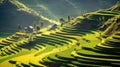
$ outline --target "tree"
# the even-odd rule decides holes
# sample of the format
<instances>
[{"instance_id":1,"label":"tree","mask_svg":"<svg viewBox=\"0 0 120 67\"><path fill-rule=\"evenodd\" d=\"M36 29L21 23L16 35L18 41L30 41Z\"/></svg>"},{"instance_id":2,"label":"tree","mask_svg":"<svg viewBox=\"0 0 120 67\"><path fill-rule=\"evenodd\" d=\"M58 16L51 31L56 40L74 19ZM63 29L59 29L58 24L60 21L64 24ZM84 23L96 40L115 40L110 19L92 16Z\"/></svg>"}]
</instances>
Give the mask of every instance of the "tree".
<instances>
[{"instance_id":1,"label":"tree","mask_svg":"<svg viewBox=\"0 0 120 67\"><path fill-rule=\"evenodd\" d=\"M40 26L37 25L36 28L36 32L38 32L40 30Z\"/></svg>"},{"instance_id":2,"label":"tree","mask_svg":"<svg viewBox=\"0 0 120 67\"><path fill-rule=\"evenodd\" d=\"M42 28L44 24L43 23L42 21L40 25L41 25L41 29Z\"/></svg>"},{"instance_id":3,"label":"tree","mask_svg":"<svg viewBox=\"0 0 120 67\"><path fill-rule=\"evenodd\" d=\"M104 27L105 17L103 16L98 18L99 23L98 26L100 26L98 29L100 29ZM101 26L102 25L102 26Z\"/></svg>"},{"instance_id":4,"label":"tree","mask_svg":"<svg viewBox=\"0 0 120 67\"><path fill-rule=\"evenodd\" d=\"M35 21L33 23L33 28L36 29L36 25L37 25Z\"/></svg>"},{"instance_id":5,"label":"tree","mask_svg":"<svg viewBox=\"0 0 120 67\"><path fill-rule=\"evenodd\" d=\"M60 18L59 21L63 23L64 22L66 21L62 18Z\"/></svg>"},{"instance_id":6,"label":"tree","mask_svg":"<svg viewBox=\"0 0 120 67\"><path fill-rule=\"evenodd\" d=\"M22 31L22 27L19 23L18 25L18 31L21 32Z\"/></svg>"},{"instance_id":7,"label":"tree","mask_svg":"<svg viewBox=\"0 0 120 67\"><path fill-rule=\"evenodd\" d=\"M68 22L70 22L71 18L71 16L68 16Z\"/></svg>"}]
</instances>

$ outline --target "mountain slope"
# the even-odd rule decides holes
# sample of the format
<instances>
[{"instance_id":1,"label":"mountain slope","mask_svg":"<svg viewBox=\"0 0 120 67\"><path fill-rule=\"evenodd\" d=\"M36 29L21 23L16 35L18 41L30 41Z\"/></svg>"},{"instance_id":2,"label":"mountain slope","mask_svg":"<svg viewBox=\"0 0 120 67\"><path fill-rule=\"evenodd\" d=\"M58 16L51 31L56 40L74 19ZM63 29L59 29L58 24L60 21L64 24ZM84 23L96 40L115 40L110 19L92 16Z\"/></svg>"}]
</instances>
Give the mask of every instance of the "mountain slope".
<instances>
[{"instance_id":1,"label":"mountain slope","mask_svg":"<svg viewBox=\"0 0 120 67\"><path fill-rule=\"evenodd\" d=\"M120 9L120 1L119 1L116 3L117 4L108 9L110 11L119 11Z\"/></svg>"},{"instance_id":2,"label":"mountain slope","mask_svg":"<svg viewBox=\"0 0 120 67\"><path fill-rule=\"evenodd\" d=\"M102 27L106 26L107 27L103 34L104 36L108 36L118 31L120 31L120 15L116 16L110 19L102 25L104 26Z\"/></svg>"},{"instance_id":3,"label":"mountain slope","mask_svg":"<svg viewBox=\"0 0 120 67\"><path fill-rule=\"evenodd\" d=\"M0 16L1 14L0 19L0 23L1 21L0 26L1 30L0 28L1 31L6 31L4 30L9 31L9 29L11 30L14 29L12 30L16 29L18 24L20 24L24 26L27 25L31 25L33 21L37 21L40 20L38 17L31 15L26 12L16 10L18 9L17 6L16 6L7 0L5 1L1 4L0 5Z\"/></svg>"},{"instance_id":4,"label":"mountain slope","mask_svg":"<svg viewBox=\"0 0 120 67\"><path fill-rule=\"evenodd\" d=\"M47 18L43 16L36 11L30 8L28 8L28 7L17 0L4 0L3 3L0 4L0 11L1 9L0 13L2 16L0 17L1 19L0 20L1 24L0 22L1 27L0 25L1 29L1 31L5 31L4 30L8 31L10 28L10 30L15 29L16 30L18 24L20 24L24 26L32 25L33 23L33 21L38 21L36 22L43 21L44 21L44 25L46 26L52 23L59 24L59 22L54 21Z\"/></svg>"},{"instance_id":5,"label":"mountain slope","mask_svg":"<svg viewBox=\"0 0 120 67\"><path fill-rule=\"evenodd\" d=\"M87 28L88 26L88 29L97 29L106 30L104 29L108 28L109 25L115 22L115 23L119 23L119 21L120 9L119 11L120 6L118 5L120 5L119 1L118 3L112 6L111 8L99 10L96 11L83 14L83 18L81 18L81 16L75 19L76 22L72 22L73 25L75 25L80 28ZM109 10L112 9L114 10Z\"/></svg>"},{"instance_id":6,"label":"mountain slope","mask_svg":"<svg viewBox=\"0 0 120 67\"><path fill-rule=\"evenodd\" d=\"M112 11L100 10L102 11L98 11L88 14L92 16L92 18L88 16L80 16L74 19L69 16L68 19L68 21L64 22L60 25L57 25L49 26L45 28L32 31L26 31L22 32L20 31L13 34L13 35L1 40L0 41L0 67L14 67L12 66L19 67L81 67L79 66L86 67L90 67L88 66L95 67L111 67L120 66L120 41L120 33L119 22L120 20L119 11L115 12L116 11ZM98 30L99 27L103 24L108 26L107 27L103 30ZM108 37L106 38L102 37L101 34L104 33L104 31L105 29L105 33L107 33ZM101 16L105 16L104 17L101 20ZM109 15L111 16L112 14L112 18L109 17ZM111 35L108 34L112 32L112 35L110 34ZM105 20L104 18L108 18Z\"/></svg>"}]
</instances>

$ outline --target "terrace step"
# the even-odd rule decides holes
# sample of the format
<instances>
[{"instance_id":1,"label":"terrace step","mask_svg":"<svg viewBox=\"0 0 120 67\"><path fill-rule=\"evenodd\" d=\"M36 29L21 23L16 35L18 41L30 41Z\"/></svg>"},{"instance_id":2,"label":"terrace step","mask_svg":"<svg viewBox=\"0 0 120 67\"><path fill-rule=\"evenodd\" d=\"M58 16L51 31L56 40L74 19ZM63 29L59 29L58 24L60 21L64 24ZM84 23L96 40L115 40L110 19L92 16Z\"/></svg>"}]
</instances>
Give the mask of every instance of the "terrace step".
<instances>
[{"instance_id":1,"label":"terrace step","mask_svg":"<svg viewBox=\"0 0 120 67\"><path fill-rule=\"evenodd\" d=\"M43 65L38 65L30 62L29 65L35 67L43 67Z\"/></svg>"},{"instance_id":2,"label":"terrace step","mask_svg":"<svg viewBox=\"0 0 120 67\"><path fill-rule=\"evenodd\" d=\"M72 56L74 56L76 59L80 59L81 60L81 59L84 59L89 61L89 64L91 61L95 61L97 65L97 62L99 63L101 62L102 63L102 62L105 62L103 64L105 64L105 65L113 65L111 63L120 63L120 60L119 59L116 59L115 58L113 59L113 58L102 58L102 57L87 56L82 54L81 55L74 52L72 53ZM96 61L98 61L96 62ZM93 64L94 64L94 63Z\"/></svg>"}]
</instances>

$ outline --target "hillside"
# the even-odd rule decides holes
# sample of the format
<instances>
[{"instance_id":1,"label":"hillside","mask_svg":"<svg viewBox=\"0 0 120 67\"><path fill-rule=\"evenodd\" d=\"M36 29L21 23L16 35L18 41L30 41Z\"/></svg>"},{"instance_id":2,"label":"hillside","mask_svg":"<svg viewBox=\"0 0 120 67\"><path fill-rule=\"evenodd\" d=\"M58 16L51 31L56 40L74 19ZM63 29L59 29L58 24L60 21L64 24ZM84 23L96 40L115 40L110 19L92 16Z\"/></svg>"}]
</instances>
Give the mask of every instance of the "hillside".
<instances>
[{"instance_id":1,"label":"hillside","mask_svg":"<svg viewBox=\"0 0 120 67\"><path fill-rule=\"evenodd\" d=\"M120 31L120 15L118 15L110 19L106 22L104 23L102 27L107 27L103 33L103 36L109 36L118 31Z\"/></svg>"},{"instance_id":2,"label":"hillside","mask_svg":"<svg viewBox=\"0 0 120 67\"><path fill-rule=\"evenodd\" d=\"M120 31L119 27L120 23L120 15L119 17L120 12L118 9L117 11L115 10L109 11L106 9L102 10L100 10L93 12L88 13L83 15L84 16L79 16L75 18L68 16L68 20L60 23L52 25L50 25L44 28L37 28L36 24L33 28L35 30L29 30L19 31L3 39L0 39L0 67L47 67L111 67L120 66L120 45L119 47L120 41ZM33 13L35 15L34 10Z\"/></svg>"},{"instance_id":3,"label":"hillside","mask_svg":"<svg viewBox=\"0 0 120 67\"><path fill-rule=\"evenodd\" d=\"M5 32L8 31L6 32L13 31L15 32L17 29L17 25L20 24L24 27L24 26L28 26L33 24L33 22L39 22L37 23L44 21L44 27L45 27L53 23L57 23L58 22L49 19L43 16L36 11L28 7L24 4L20 2L17 0L3 0L3 3L1 0L0 7L0 16L1 14L0 21L1 23L0 24L1 32Z\"/></svg>"},{"instance_id":4,"label":"hillside","mask_svg":"<svg viewBox=\"0 0 120 67\"><path fill-rule=\"evenodd\" d=\"M98 29L103 31L108 30L106 29L111 27L111 26L113 27L111 28L116 28L116 30L114 32L118 30L119 30L119 24L120 20L119 22L120 18L120 15L119 17L120 13L120 9L119 11L120 5L119 7L120 3L120 2L118 2L110 8L106 9L102 9L97 11L92 12L83 14L83 15L82 19L81 16L78 17L74 20L77 22L74 23L73 21L72 24L75 25L80 28L96 29ZM112 30L108 32L108 33L112 32ZM115 26L112 26L113 24L114 25L115 23Z\"/></svg>"},{"instance_id":5,"label":"hillside","mask_svg":"<svg viewBox=\"0 0 120 67\"><path fill-rule=\"evenodd\" d=\"M12 31L16 30L18 24L20 24L24 26L26 25L30 25L34 22L32 21L39 21L40 20L39 17L34 16L27 13L28 12L18 11L17 8L18 10L17 6L13 5L10 1L7 0L5 1L1 4L0 5L0 16L1 14L0 21L1 23L0 24L1 32L4 31L2 32L6 31L10 31L8 30ZM25 23L28 22L30 23Z\"/></svg>"},{"instance_id":6,"label":"hillside","mask_svg":"<svg viewBox=\"0 0 120 67\"><path fill-rule=\"evenodd\" d=\"M120 9L120 2L119 1L116 3L117 4L108 9L110 11L119 11Z\"/></svg>"}]
</instances>

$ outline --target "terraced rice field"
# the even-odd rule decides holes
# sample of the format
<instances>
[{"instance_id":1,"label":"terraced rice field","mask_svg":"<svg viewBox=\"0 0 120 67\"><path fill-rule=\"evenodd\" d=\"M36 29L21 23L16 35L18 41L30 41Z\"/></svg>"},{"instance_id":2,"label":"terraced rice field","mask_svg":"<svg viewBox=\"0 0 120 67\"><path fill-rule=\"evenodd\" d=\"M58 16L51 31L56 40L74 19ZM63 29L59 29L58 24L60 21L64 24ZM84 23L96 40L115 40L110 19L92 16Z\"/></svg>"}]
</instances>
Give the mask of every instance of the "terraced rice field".
<instances>
[{"instance_id":1,"label":"terraced rice field","mask_svg":"<svg viewBox=\"0 0 120 67\"><path fill-rule=\"evenodd\" d=\"M71 25L67 25L65 26L59 29L59 27L53 30L41 32L44 30L42 30L37 34L32 37L32 40L30 40L29 34L23 33L18 32L11 36L7 37L7 38L0 41L0 66L3 67L14 67L12 66L19 67L71 67L88 66L96 66L94 67L101 66L99 67L104 66L108 67L113 66L119 66L120 61L119 52L119 45L117 44L120 44L120 32L115 33L112 37L105 39L100 40L98 37L101 35L96 31L89 30L83 30Z\"/></svg>"}]
</instances>

